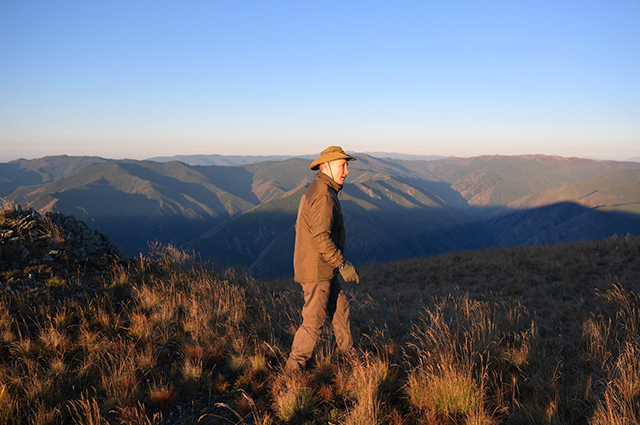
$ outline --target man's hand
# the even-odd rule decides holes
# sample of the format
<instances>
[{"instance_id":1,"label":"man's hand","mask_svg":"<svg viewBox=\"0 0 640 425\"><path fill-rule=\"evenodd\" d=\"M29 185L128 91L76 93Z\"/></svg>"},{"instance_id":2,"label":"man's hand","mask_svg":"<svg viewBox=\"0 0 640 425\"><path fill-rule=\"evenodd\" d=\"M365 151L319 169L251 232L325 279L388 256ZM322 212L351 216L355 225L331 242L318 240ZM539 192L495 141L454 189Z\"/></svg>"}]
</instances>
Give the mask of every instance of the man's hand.
<instances>
[{"instance_id":1,"label":"man's hand","mask_svg":"<svg viewBox=\"0 0 640 425\"><path fill-rule=\"evenodd\" d=\"M360 278L355 268L349 261L345 261L345 262L339 269L340 274L346 282L355 281L358 285L360 282Z\"/></svg>"}]
</instances>

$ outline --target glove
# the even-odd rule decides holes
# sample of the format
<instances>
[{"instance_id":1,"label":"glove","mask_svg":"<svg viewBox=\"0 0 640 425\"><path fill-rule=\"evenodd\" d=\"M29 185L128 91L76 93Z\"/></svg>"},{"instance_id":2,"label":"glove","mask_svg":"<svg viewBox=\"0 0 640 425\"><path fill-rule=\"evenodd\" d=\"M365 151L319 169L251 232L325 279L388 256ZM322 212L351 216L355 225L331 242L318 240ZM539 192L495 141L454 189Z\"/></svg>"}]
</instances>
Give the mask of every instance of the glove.
<instances>
[{"instance_id":1,"label":"glove","mask_svg":"<svg viewBox=\"0 0 640 425\"><path fill-rule=\"evenodd\" d=\"M355 268L349 261L345 261L339 268L340 273L345 282L354 281L358 284L360 283L360 278Z\"/></svg>"}]
</instances>

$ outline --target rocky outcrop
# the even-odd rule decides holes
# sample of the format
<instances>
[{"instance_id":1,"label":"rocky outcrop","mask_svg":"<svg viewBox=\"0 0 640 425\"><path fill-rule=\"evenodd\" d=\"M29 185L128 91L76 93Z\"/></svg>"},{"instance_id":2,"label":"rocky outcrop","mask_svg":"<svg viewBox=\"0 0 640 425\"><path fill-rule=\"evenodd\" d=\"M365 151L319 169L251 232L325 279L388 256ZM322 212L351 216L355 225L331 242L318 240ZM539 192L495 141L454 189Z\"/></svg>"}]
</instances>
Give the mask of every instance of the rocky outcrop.
<instances>
[{"instance_id":1,"label":"rocky outcrop","mask_svg":"<svg viewBox=\"0 0 640 425\"><path fill-rule=\"evenodd\" d=\"M19 205L15 206L11 205L4 208L0 213L0 271L17 270L40 264L67 266L81 264L91 267L99 267L116 262L130 262L130 256L111 243L107 236L91 229L84 222L76 220L73 216L66 216L60 213L47 213L43 215L32 209L22 209Z\"/></svg>"}]
</instances>

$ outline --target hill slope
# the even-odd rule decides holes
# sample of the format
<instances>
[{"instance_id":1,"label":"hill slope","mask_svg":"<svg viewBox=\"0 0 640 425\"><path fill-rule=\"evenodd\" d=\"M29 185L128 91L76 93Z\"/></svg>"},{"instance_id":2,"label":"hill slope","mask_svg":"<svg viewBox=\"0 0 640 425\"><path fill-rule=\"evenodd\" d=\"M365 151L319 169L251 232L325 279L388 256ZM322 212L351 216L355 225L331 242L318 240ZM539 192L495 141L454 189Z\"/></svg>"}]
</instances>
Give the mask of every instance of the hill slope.
<instances>
[{"instance_id":1,"label":"hill slope","mask_svg":"<svg viewBox=\"0 0 640 425\"><path fill-rule=\"evenodd\" d=\"M638 234L638 163L540 156L454 158L426 161L379 158L357 153L358 161L350 164L350 174L341 196L347 230L347 256L358 265L494 246L563 242L605 238L615 234ZM235 166L190 165L181 162L115 161L92 157L70 157L62 156L0 164L0 197L41 211L58 211L76 216L107 235L118 245L134 254L147 251L149 241L159 241L198 250L204 258L220 264L250 269L258 275L269 276L291 272L291 253L298 190L311 182L314 177L307 159L272 160Z\"/></svg>"},{"instance_id":2,"label":"hill slope","mask_svg":"<svg viewBox=\"0 0 640 425\"><path fill-rule=\"evenodd\" d=\"M97 157L72 157L65 155L29 160L21 159L5 163L0 163L0 197L9 195L19 187L29 185L37 185L57 180L72 174L89 164L96 162L108 162L109 160Z\"/></svg>"},{"instance_id":3,"label":"hill slope","mask_svg":"<svg viewBox=\"0 0 640 425\"><path fill-rule=\"evenodd\" d=\"M509 204L508 207L521 209L526 208L531 208L563 202L574 202L589 208L602 208L607 206L609 210L617 209L640 212L638 205L640 201L640 170L625 170L565 184L561 186L527 196Z\"/></svg>"},{"instance_id":4,"label":"hill slope","mask_svg":"<svg viewBox=\"0 0 640 425\"><path fill-rule=\"evenodd\" d=\"M55 211L74 216L89 223L97 229L108 235L125 250L132 252L144 251L148 241L180 244L197 236L211 227L235 214L253 207L255 199L250 191L239 189L232 193L218 187L208 177L185 165L177 162L162 164L150 162L95 162L63 178L42 185L21 187L6 198L15 203L23 202L41 212Z\"/></svg>"},{"instance_id":5,"label":"hill slope","mask_svg":"<svg viewBox=\"0 0 640 425\"><path fill-rule=\"evenodd\" d=\"M566 184L559 187L536 193L515 201L486 221L498 245L559 243L582 240L595 240L614 235L640 234L640 170L624 170Z\"/></svg>"},{"instance_id":6,"label":"hill slope","mask_svg":"<svg viewBox=\"0 0 640 425\"><path fill-rule=\"evenodd\" d=\"M521 213L512 211L516 202L555 187L581 182L588 187L601 187L617 173L630 176L640 168L636 163L605 162L544 156L456 158L430 162L382 159L360 154L357 161L350 164L350 175L340 196L347 230L346 256L357 265L372 264L399 259L505 245L524 245L600 239L616 234L640 234L637 217L631 215L623 217L610 211L599 214L584 214L584 207L562 206L543 208L533 203ZM185 249L193 249L223 266L235 265L249 270L259 276L270 277L292 273L292 254L296 208L290 205L291 201L299 202L301 191L286 201L282 209L277 202L269 205L267 214L260 208L252 210L185 245ZM308 161L292 160L265 166L261 164L255 165L263 177L255 187L282 188L277 196L295 188L296 183L309 181L312 174L306 168ZM271 219L280 225L272 226L265 224ZM279 181L285 175L291 177L289 182Z\"/></svg>"},{"instance_id":7,"label":"hill slope","mask_svg":"<svg viewBox=\"0 0 640 425\"><path fill-rule=\"evenodd\" d=\"M634 162L596 161L585 159L538 155L512 156L483 156L466 159L450 159L428 163L425 168L435 176L451 184L452 188L463 195L471 206L503 206L529 195L564 185L573 182L628 169L640 169L639 164Z\"/></svg>"},{"instance_id":8,"label":"hill slope","mask_svg":"<svg viewBox=\"0 0 640 425\"><path fill-rule=\"evenodd\" d=\"M4 423L200 423L204 424L267 423L561 423L598 425L639 422L637 381L640 374L638 312L640 308L640 238L616 238L603 241L547 246L491 249L431 257L361 268L362 283L343 285L351 303L351 325L356 347L352 353L338 353L329 326L320 336L312 363L300 374L292 376L282 373L303 303L300 287L289 279L257 282L233 271L211 270L186 253L165 246L126 264L108 240L72 218L56 214L43 217L30 210L11 208L0 211L0 391L0 420Z\"/></svg>"},{"instance_id":9,"label":"hill slope","mask_svg":"<svg viewBox=\"0 0 640 425\"><path fill-rule=\"evenodd\" d=\"M477 249L486 246L488 238L480 224L473 224L467 210L451 206L443 198L456 199L450 191L416 179L414 174L394 164L367 157L352 164L349 178L353 182L346 185L340 195L347 233L346 255L354 264L361 265L452 251L462 248ZM262 277L274 277L293 274L292 257L295 234L293 229L299 202L313 174L308 171L308 161L291 160L292 162L277 165L291 171L285 174L284 170L264 169L257 172L255 190L266 183L270 191L267 202L232 219L183 246L187 250L196 250L205 258L212 258L222 267L236 266L245 268ZM442 197L430 191L427 187L437 188ZM300 182L304 183L285 193L285 190ZM283 191L274 197L273 191ZM285 182L283 175L289 177Z\"/></svg>"}]
</instances>

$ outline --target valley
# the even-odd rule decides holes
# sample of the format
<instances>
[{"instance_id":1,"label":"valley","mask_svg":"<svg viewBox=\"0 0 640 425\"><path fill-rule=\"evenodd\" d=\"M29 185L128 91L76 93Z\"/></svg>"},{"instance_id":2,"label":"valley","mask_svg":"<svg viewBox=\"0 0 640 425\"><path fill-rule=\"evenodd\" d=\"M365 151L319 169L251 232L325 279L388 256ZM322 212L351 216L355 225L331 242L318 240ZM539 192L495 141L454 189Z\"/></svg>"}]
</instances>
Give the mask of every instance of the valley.
<instances>
[{"instance_id":1,"label":"valley","mask_svg":"<svg viewBox=\"0 0 640 425\"><path fill-rule=\"evenodd\" d=\"M640 235L640 163L533 155L521 156L489 156L427 160L382 158L356 153L357 160L350 165L350 174L340 196L347 234L346 256L357 266L380 264L391 261L501 246L537 245L602 239L616 235ZM81 157L58 156L29 160L19 160L0 164L0 196L6 201L43 212L58 212L73 216L106 235L117 245L134 256L148 252L151 243L169 244L191 252L221 268L236 267L263 279L291 275L295 219L298 203L306 187L314 177L307 158L263 157L180 157L184 162L172 160L142 161Z\"/></svg>"}]
</instances>

